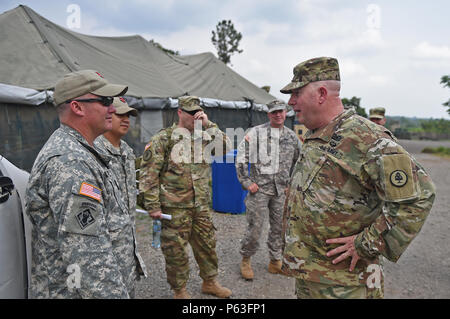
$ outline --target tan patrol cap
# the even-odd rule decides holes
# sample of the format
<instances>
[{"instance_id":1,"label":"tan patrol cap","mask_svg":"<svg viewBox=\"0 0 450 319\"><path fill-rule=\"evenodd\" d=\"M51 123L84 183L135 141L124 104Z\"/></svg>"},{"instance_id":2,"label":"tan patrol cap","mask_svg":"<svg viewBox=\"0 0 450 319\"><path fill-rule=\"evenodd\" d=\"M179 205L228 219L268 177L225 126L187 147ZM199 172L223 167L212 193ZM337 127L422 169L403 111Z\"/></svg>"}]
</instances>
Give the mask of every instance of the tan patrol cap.
<instances>
[{"instance_id":1,"label":"tan patrol cap","mask_svg":"<svg viewBox=\"0 0 450 319\"><path fill-rule=\"evenodd\" d=\"M268 109L268 113L270 113L279 110L286 110L286 104L282 101L278 100L274 100L267 104Z\"/></svg>"},{"instance_id":2,"label":"tan patrol cap","mask_svg":"<svg viewBox=\"0 0 450 319\"><path fill-rule=\"evenodd\" d=\"M178 102L179 106L182 110L189 111L203 110L200 106L200 100L198 97L194 96L183 96L178 98Z\"/></svg>"},{"instance_id":3,"label":"tan patrol cap","mask_svg":"<svg viewBox=\"0 0 450 319\"><path fill-rule=\"evenodd\" d=\"M374 108L369 110L369 118L383 119L385 116L385 108L381 107L377 107L379 108Z\"/></svg>"},{"instance_id":4,"label":"tan patrol cap","mask_svg":"<svg viewBox=\"0 0 450 319\"><path fill-rule=\"evenodd\" d=\"M114 97L113 104L113 105L116 109L116 114L121 115L129 113L133 116L137 116L138 115L138 111L136 109L129 107L129 106L126 101L123 97Z\"/></svg>"},{"instance_id":5,"label":"tan patrol cap","mask_svg":"<svg viewBox=\"0 0 450 319\"><path fill-rule=\"evenodd\" d=\"M115 84L110 84L99 72L92 70L82 70L74 72L65 75L63 79L60 80L56 83L53 97L55 105L59 105L67 101L81 96L90 93L100 96L111 97L124 95L128 89L127 86Z\"/></svg>"},{"instance_id":6,"label":"tan patrol cap","mask_svg":"<svg viewBox=\"0 0 450 319\"><path fill-rule=\"evenodd\" d=\"M290 83L280 90L280 92L286 94L290 94L294 90L301 88L312 82L319 81L331 80L335 80L340 81L339 67L337 59L329 57L320 57L307 60L295 66L293 70L294 76Z\"/></svg>"}]
</instances>

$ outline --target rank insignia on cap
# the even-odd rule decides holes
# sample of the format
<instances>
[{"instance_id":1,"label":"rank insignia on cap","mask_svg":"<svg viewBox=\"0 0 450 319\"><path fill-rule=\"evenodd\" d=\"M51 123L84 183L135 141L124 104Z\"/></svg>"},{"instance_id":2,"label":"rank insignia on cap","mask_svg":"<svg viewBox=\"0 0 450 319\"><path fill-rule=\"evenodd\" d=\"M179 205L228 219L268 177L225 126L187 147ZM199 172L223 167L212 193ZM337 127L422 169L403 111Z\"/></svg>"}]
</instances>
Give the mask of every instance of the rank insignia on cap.
<instances>
[{"instance_id":1,"label":"rank insignia on cap","mask_svg":"<svg viewBox=\"0 0 450 319\"><path fill-rule=\"evenodd\" d=\"M101 194L102 190L92 185L85 182L84 181L81 185L80 189L79 194L82 195L92 198L96 200L101 201Z\"/></svg>"},{"instance_id":2,"label":"rank insignia on cap","mask_svg":"<svg viewBox=\"0 0 450 319\"><path fill-rule=\"evenodd\" d=\"M95 221L94 216L93 218L92 214L89 209L86 209L76 215L77 220L81 228L84 229L88 226L94 223Z\"/></svg>"},{"instance_id":3,"label":"rank insignia on cap","mask_svg":"<svg viewBox=\"0 0 450 319\"><path fill-rule=\"evenodd\" d=\"M119 97L119 99L122 103L126 103L125 99L123 97Z\"/></svg>"},{"instance_id":4,"label":"rank insignia on cap","mask_svg":"<svg viewBox=\"0 0 450 319\"><path fill-rule=\"evenodd\" d=\"M98 72L94 72L102 78L105 78Z\"/></svg>"},{"instance_id":5,"label":"rank insignia on cap","mask_svg":"<svg viewBox=\"0 0 450 319\"><path fill-rule=\"evenodd\" d=\"M407 175L404 171L400 170L394 170L390 175L390 181L393 186L398 187L402 187L406 184L408 180L408 176Z\"/></svg>"}]
</instances>

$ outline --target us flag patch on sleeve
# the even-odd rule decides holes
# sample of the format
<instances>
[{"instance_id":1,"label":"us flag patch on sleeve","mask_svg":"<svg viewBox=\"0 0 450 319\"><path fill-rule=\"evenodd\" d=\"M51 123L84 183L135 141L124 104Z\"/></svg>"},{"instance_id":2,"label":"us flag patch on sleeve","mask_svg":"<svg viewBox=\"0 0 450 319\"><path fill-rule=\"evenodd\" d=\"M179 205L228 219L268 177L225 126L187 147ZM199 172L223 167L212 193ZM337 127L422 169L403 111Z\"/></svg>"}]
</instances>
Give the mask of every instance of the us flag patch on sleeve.
<instances>
[{"instance_id":1,"label":"us flag patch on sleeve","mask_svg":"<svg viewBox=\"0 0 450 319\"><path fill-rule=\"evenodd\" d=\"M85 182L84 181L81 185L80 189L79 194L82 195L92 198L96 200L101 201L101 194L102 190L92 185Z\"/></svg>"}]
</instances>

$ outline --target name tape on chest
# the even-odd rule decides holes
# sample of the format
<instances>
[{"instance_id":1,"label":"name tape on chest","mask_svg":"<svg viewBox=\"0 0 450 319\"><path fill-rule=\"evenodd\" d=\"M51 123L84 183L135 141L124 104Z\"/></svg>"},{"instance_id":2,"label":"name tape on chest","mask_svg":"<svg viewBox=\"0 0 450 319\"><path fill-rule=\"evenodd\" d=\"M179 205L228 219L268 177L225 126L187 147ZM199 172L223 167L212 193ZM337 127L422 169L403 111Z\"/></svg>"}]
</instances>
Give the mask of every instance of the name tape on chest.
<instances>
[{"instance_id":1,"label":"name tape on chest","mask_svg":"<svg viewBox=\"0 0 450 319\"><path fill-rule=\"evenodd\" d=\"M83 195L94 199L100 202L101 200L101 196L102 190L92 185L85 182L84 181L81 185L79 192L80 195Z\"/></svg>"}]
</instances>

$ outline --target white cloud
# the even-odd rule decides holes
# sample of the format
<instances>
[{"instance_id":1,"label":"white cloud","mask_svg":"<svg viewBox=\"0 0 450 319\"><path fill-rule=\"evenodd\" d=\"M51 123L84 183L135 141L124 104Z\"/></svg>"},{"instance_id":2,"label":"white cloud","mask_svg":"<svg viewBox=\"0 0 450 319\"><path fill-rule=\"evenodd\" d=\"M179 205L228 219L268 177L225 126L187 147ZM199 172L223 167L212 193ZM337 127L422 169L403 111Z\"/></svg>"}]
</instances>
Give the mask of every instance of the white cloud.
<instances>
[{"instance_id":1,"label":"white cloud","mask_svg":"<svg viewBox=\"0 0 450 319\"><path fill-rule=\"evenodd\" d=\"M436 46L432 45L425 41L420 43L413 49L413 56L417 58L426 59L450 59L450 47L446 46Z\"/></svg>"}]
</instances>

